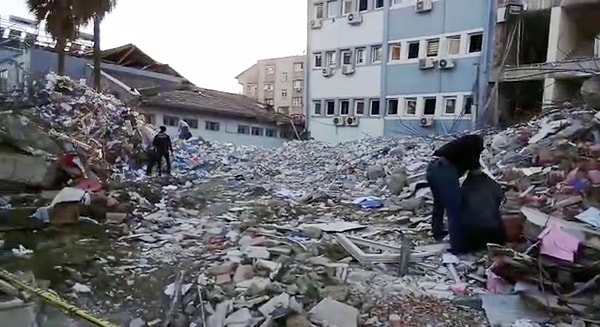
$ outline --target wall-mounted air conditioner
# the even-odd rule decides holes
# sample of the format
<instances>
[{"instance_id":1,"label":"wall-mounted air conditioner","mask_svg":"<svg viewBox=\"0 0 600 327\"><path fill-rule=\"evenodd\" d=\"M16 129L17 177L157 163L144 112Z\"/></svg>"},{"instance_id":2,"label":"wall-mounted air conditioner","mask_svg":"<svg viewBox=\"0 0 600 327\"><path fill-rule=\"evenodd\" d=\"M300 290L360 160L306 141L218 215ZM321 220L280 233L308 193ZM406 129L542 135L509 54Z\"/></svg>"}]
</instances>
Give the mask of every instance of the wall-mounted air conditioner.
<instances>
[{"instance_id":1,"label":"wall-mounted air conditioner","mask_svg":"<svg viewBox=\"0 0 600 327\"><path fill-rule=\"evenodd\" d=\"M322 76L327 77L329 77L333 75L333 69L330 67L325 67L327 68L322 68Z\"/></svg>"},{"instance_id":2,"label":"wall-mounted air conditioner","mask_svg":"<svg viewBox=\"0 0 600 327\"><path fill-rule=\"evenodd\" d=\"M421 58L423 59L419 59L419 69L423 70L427 69L431 69L435 67L435 62L433 58Z\"/></svg>"},{"instance_id":3,"label":"wall-mounted air conditioner","mask_svg":"<svg viewBox=\"0 0 600 327\"><path fill-rule=\"evenodd\" d=\"M335 126L344 126L345 122L345 120L341 117L334 117L332 121Z\"/></svg>"},{"instance_id":4,"label":"wall-mounted air conditioner","mask_svg":"<svg viewBox=\"0 0 600 327\"><path fill-rule=\"evenodd\" d=\"M309 25L311 29L320 29L322 26L322 19L314 19L309 21Z\"/></svg>"},{"instance_id":5,"label":"wall-mounted air conditioner","mask_svg":"<svg viewBox=\"0 0 600 327\"><path fill-rule=\"evenodd\" d=\"M455 67L455 61L451 58L443 58L438 61L438 65L440 69L451 69Z\"/></svg>"},{"instance_id":6,"label":"wall-mounted air conditioner","mask_svg":"<svg viewBox=\"0 0 600 327\"><path fill-rule=\"evenodd\" d=\"M358 126L359 121L358 117L353 116L349 116L345 118L346 122L344 123L348 126L352 126L354 127Z\"/></svg>"},{"instance_id":7,"label":"wall-mounted air conditioner","mask_svg":"<svg viewBox=\"0 0 600 327\"><path fill-rule=\"evenodd\" d=\"M354 66L350 64L347 64L342 66L342 74L347 75L349 75L354 74L355 70Z\"/></svg>"},{"instance_id":8,"label":"wall-mounted air conditioner","mask_svg":"<svg viewBox=\"0 0 600 327\"><path fill-rule=\"evenodd\" d=\"M415 11L418 13L422 13L431 11L433 9L433 5L432 0L417 0L415 4Z\"/></svg>"},{"instance_id":9,"label":"wall-mounted air conditioner","mask_svg":"<svg viewBox=\"0 0 600 327\"><path fill-rule=\"evenodd\" d=\"M356 12L352 13L350 13L347 17L347 22L352 25L358 25L362 23L363 19L362 15L360 13Z\"/></svg>"},{"instance_id":10,"label":"wall-mounted air conditioner","mask_svg":"<svg viewBox=\"0 0 600 327\"><path fill-rule=\"evenodd\" d=\"M422 117L420 120L420 126L423 127L429 127L433 126L434 121L433 117Z\"/></svg>"}]
</instances>

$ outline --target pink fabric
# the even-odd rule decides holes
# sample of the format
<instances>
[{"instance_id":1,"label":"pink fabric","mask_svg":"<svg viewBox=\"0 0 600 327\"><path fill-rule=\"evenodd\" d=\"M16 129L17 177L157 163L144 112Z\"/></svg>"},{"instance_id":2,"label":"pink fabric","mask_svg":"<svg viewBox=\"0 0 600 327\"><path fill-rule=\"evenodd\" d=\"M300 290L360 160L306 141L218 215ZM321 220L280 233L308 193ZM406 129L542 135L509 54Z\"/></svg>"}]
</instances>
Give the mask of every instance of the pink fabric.
<instances>
[{"instance_id":1,"label":"pink fabric","mask_svg":"<svg viewBox=\"0 0 600 327\"><path fill-rule=\"evenodd\" d=\"M574 236L568 233L561 228L557 223L553 223L545 229L538 237L541 241L541 247L540 252L545 255L570 262L575 262L575 256L578 250L579 240Z\"/></svg>"}]
</instances>

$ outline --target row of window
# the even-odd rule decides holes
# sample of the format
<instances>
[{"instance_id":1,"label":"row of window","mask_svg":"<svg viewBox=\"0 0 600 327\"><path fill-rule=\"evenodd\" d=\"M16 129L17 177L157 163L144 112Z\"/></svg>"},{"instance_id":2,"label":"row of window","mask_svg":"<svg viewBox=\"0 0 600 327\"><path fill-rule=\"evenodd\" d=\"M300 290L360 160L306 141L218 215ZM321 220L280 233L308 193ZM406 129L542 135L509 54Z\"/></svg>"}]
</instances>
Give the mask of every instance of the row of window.
<instances>
[{"instance_id":1,"label":"row of window","mask_svg":"<svg viewBox=\"0 0 600 327\"><path fill-rule=\"evenodd\" d=\"M473 97L469 95L451 95L441 96L413 96L387 99L387 105L385 109L385 115L390 116L432 116L441 115L446 116L467 115L471 115L473 110ZM365 115L376 116L380 116L382 112L379 99L342 99L338 100L326 99L324 100L314 100L312 106L312 114L316 116L334 116L339 115L344 116L351 115L360 116Z\"/></svg>"},{"instance_id":2,"label":"row of window","mask_svg":"<svg viewBox=\"0 0 600 327\"><path fill-rule=\"evenodd\" d=\"M315 19L334 18L341 15L343 16L355 12L360 12L362 13L371 10L378 10L383 8L386 4L386 0L327 0L326 3L320 2L314 4L313 15ZM412 5L416 4L416 0L389 0L389 6L393 7L401 5Z\"/></svg>"},{"instance_id":3,"label":"row of window","mask_svg":"<svg viewBox=\"0 0 600 327\"><path fill-rule=\"evenodd\" d=\"M277 130L273 128L265 128L253 126L245 125L237 125L237 133L258 136L277 137ZM163 115L163 126L169 126L174 127L178 125L179 119L178 117ZM221 131L221 123L213 121L205 121L205 130L212 131ZM183 120L189 125L190 129L198 129L199 127L198 120L196 119L184 118ZM155 116L152 114L145 114L146 122L154 124L155 122ZM288 135L281 134L282 139Z\"/></svg>"},{"instance_id":4,"label":"row of window","mask_svg":"<svg viewBox=\"0 0 600 327\"><path fill-rule=\"evenodd\" d=\"M298 62L293 64L293 71L297 73L299 72L303 72L304 70L304 63L302 62ZM274 65L266 65L265 68L265 74L268 75L274 75L276 70ZM281 80L283 81L287 81L288 77L288 73L286 72L282 72L281 75Z\"/></svg>"},{"instance_id":5,"label":"row of window","mask_svg":"<svg viewBox=\"0 0 600 327\"><path fill-rule=\"evenodd\" d=\"M292 86L294 91L300 92L303 90L304 86L304 81L302 80L294 80ZM258 85L254 84L247 84L246 89L248 94L253 95L257 95ZM274 89L274 84L272 83L265 83L263 87L264 91L268 92L272 92ZM288 90L289 89L282 89L281 94L282 98L287 98Z\"/></svg>"},{"instance_id":6,"label":"row of window","mask_svg":"<svg viewBox=\"0 0 600 327\"><path fill-rule=\"evenodd\" d=\"M292 106L295 107L302 107L303 105L303 97L293 97L292 100ZM266 105L273 106L275 102L274 98L266 98L264 102ZM287 91L285 91L285 97L283 92L282 90L282 99L287 99Z\"/></svg>"},{"instance_id":7,"label":"row of window","mask_svg":"<svg viewBox=\"0 0 600 327\"><path fill-rule=\"evenodd\" d=\"M389 45L389 54L388 58L389 62L396 62L423 58L444 57L450 57L465 54L476 54L482 52L483 42L483 32L475 32L477 33L451 35L443 37L429 38L418 40L394 42ZM381 45L374 45L369 47L370 56L367 59L367 47L359 47L352 49L341 49L339 52L334 50L330 51L313 53L313 68L334 67L338 67L338 56L342 65L364 65L368 63L375 64L381 63L383 59L383 49Z\"/></svg>"}]
</instances>

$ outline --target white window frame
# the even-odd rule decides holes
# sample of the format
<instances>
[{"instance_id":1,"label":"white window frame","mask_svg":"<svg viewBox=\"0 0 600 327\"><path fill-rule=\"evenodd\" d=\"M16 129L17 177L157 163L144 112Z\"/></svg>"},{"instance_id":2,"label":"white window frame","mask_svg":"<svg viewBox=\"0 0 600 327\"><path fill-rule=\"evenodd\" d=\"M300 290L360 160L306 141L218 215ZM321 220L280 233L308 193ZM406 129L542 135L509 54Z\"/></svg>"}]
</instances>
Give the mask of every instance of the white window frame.
<instances>
[{"instance_id":1,"label":"white window frame","mask_svg":"<svg viewBox=\"0 0 600 327\"><path fill-rule=\"evenodd\" d=\"M304 63L302 63L296 62L298 63L294 63L294 72L300 72L304 71Z\"/></svg>"},{"instance_id":2,"label":"white window frame","mask_svg":"<svg viewBox=\"0 0 600 327\"><path fill-rule=\"evenodd\" d=\"M457 113L457 108L459 104L458 101L458 97L454 96L444 96L443 99L443 106L442 115L445 116L455 116ZM447 110L448 102L450 101L454 101L454 110L452 113L448 113Z\"/></svg>"},{"instance_id":3,"label":"white window frame","mask_svg":"<svg viewBox=\"0 0 600 327\"><path fill-rule=\"evenodd\" d=\"M292 106L295 107L301 107L303 106L302 97L293 97L292 100Z\"/></svg>"},{"instance_id":4,"label":"white window frame","mask_svg":"<svg viewBox=\"0 0 600 327\"><path fill-rule=\"evenodd\" d=\"M434 58L439 56L440 54L440 45L441 43L439 38L436 38L432 39L428 39L424 42L426 43L425 56L428 58ZM437 43L437 45L436 50L434 54L430 53L430 45Z\"/></svg>"},{"instance_id":5,"label":"white window frame","mask_svg":"<svg viewBox=\"0 0 600 327\"><path fill-rule=\"evenodd\" d=\"M338 16L339 14L339 13L335 11L339 11L339 8L337 5L337 1L333 1L329 0L327 3L327 13L326 13L328 18L334 18ZM333 9L338 9L334 11Z\"/></svg>"},{"instance_id":6,"label":"white window frame","mask_svg":"<svg viewBox=\"0 0 600 327\"><path fill-rule=\"evenodd\" d=\"M275 72L275 67L272 65L269 65L265 66L265 71L266 75L273 75Z\"/></svg>"},{"instance_id":7,"label":"white window frame","mask_svg":"<svg viewBox=\"0 0 600 327\"><path fill-rule=\"evenodd\" d=\"M352 59L353 59L352 55L352 51L349 49L345 49L341 51L341 60L342 65L352 65L353 63ZM348 59L347 63L346 60L344 59ZM349 57L346 57L347 56Z\"/></svg>"},{"instance_id":8,"label":"white window frame","mask_svg":"<svg viewBox=\"0 0 600 327\"><path fill-rule=\"evenodd\" d=\"M354 12L355 10L354 0L341 0L342 2L342 15L345 16L346 16Z\"/></svg>"},{"instance_id":9,"label":"white window frame","mask_svg":"<svg viewBox=\"0 0 600 327\"><path fill-rule=\"evenodd\" d=\"M365 102L365 100L361 99L358 99L354 100L354 115L357 116L364 116L365 114L366 107ZM358 112L358 106L361 102L363 106L363 112L361 113Z\"/></svg>"},{"instance_id":10,"label":"white window frame","mask_svg":"<svg viewBox=\"0 0 600 327\"><path fill-rule=\"evenodd\" d=\"M484 41L484 37L483 32L473 32L475 33L471 33L467 34L466 55L467 54L477 54L482 52L483 48ZM480 35L482 40L481 48L479 51L471 52L470 53L471 38L476 35Z\"/></svg>"},{"instance_id":11,"label":"white window frame","mask_svg":"<svg viewBox=\"0 0 600 327\"><path fill-rule=\"evenodd\" d=\"M356 10L359 12L366 12L368 11L370 6L369 5L370 0L357 0L356 6ZM365 1L366 3L366 9L360 10L361 1Z\"/></svg>"},{"instance_id":12,"label":"white window frame","mask_svg":"<svg viewBox=\"0 0 600 327\"><path fill-rule=\"evenodd\" d=\"M337 67L337 52L335 51L327 51L326 54L326 67L330 67L333 68Z\"/></svg>"},{"instance_id":13,"label":"white window frame","mask_svg":"<svg viewBox=\"0 0 600 327\"><path fill-rule=\"evenodd\" d=\"M313 101L312 110L312 115L317 116L322 116L323 114L323 108L322 101ZM317 106L318 104L319 112L319 113L316 112Z\"/></svg>"},{"instance_id":14,"label":"white window frame","mask_svg":"<svg viewBox=\"0 0 600 327\"><path fill-rule=\"evenodd\" d=\"M349 99L340 99L339 102L339 112L340 116L349 116L351 113L351 104ZM342 111L343 103L347 103L347 108L348 112L346 113L342 113Z\"/></svg>"},{"instance_id":15,"label":"white window frame","mask_svg":"<svg viewBox=\"0 0 600 327\"><path fill-rule=\"evenodd\" d=\"M325 116L332 117L330 116L335 116L336 105L335 107L335 105L336 101L331 99L327 99L329 100L324 100L324 112ZM328 103L333 103L333 113L331 114L329 114L327 110L328 110Z\"/></svg>"},{"instance_id":16,"label":"white window frame","mask_svg":"<svg viewBox=\"0 0 600 327\"><path fill-rule=\"evenodd\" d=\"M287 99L288 94L287 89L282 89L281 92L281 98L283 99Z\"/></svg>"},{"instance_id":17,"label":"white window frame","mask_svg":"<svg viewBox=\"0 0 600 327\"><path fill-rule=\"evenodd\" d=\"M319 69L323 67L323 58L322 53L313 53L313 67L315 68L319 68ZM317 65L317 60L321 61L319 65Z\"/></svg>"},{"instance_id":18,"label":"white window frame","mask_svg":"<svg viewBox=\"0 0 600 327\"><path fill-rule=\"evenodd\" d=\"M405 42L405 46L406 50L405 49L406 56L406 60L417 60L420 58L420 54L422 50L421 42L418 40L411 40L413 41L409 41ZM416 44L418 45L418 49L417 56L412 58L409 57L410 53L410 48L412 44Z\"/></svg>"},{"instance_id":19,"label":"white window frame","mask_svg":"<svg viewBox=\"0 0 600 327\"><path fill-rule=\"evenodd\" d=\"M447 36L445 40L444 53L448 56L456 56L461 54L461 35L457 34L459 35L455 35ZM458 45L456 53L451 53L450 50L451 50L451 46L453 42L458 42Z\"/></svg>"},{"instance_id":20,"label":"white window frame","mask_svg":"<svg viewBox=\"0 0 600 327\"><path fill-rule=\"evenodd\" d=\"M424 96L422 99L422 105L421 111L423 116L429 117L433 117L437 116L439 105L438 97L436 96ZM435 100L434 114L427 114L425 113L426 103L427 100L431 100L431 99Z\"/></svg>"},{"instance_id":21,"label":"white window frame","mask_svg":"<svg viewBox=\"0 0 600 327\"><path fill-rule=\"evenodd\" d=\"M264 90L269 92L274 90L274 85L271 83L265 83L264 86Z\"/></svg>"},{"instance_id":22,"label":"white window frame","mask_svg":"<svg viewBox=\"0 0 600 327\"><path fill-rule=\"evenodd\" d=\"M374 64L378 64L382 62L382 46L378 45L379 46L373 46L371 49L371 63ZM376 58L377 51L379 54L379 58L377 61Z\"/></svg>"},{"instance_id":23,"label":"white window frame","mask_svg":"<svg viewBox=\"0 0 600 327\"><path fill-rule=\"evenodd\" d=\"M377 10L381 9L385 7L385 0L382 0L381 2L381 6L378 7L377 5L377 1L379 0L374 0L374 4L373 7L376 11Z\"/></svg>"},{"instance_id":24,"label":"white window frame","mask_svg":"<svg viewBox=\"0 0 600 327\"><path fill-rule=\"evenodd\" d=\"M325 17L325 7L323 3L319 3L314 5L314 18L318 20L326 18Z\"/></svg>"},{"instance_id":25,"label":"white window frame","mask_svg":"<svg viewBox=\"0 0 600 327\"><path fill-rule=\"evenodd\" d=\"M389 60L390 62L394 62L401 61L402 59L402 44L401 42L398 42L390 44L389 49L390 54L389 55ZM398 53L397 51L398 56L395 60L393 55L394 53L394 49L397 49Z\"/></svg>"},{"instance_id":26,"label":"white window frame","mask_svg":"<svg viewBox=\"0 0 600 327\"><path fill-rule=\"evenodd\" d=\"M369 100L369 116L381 116L381 103L380 99L377 98L373 98ZM376 100L379 104L379 113L377 114L373 114L373 104Z\"/></svg>"},{"instance_id":27,"label":"white window frame","mask_svg":"<svg viewBox=\"0 0 600 327\"><path fill-rule=\"evenodd\" d=\"M403 115L412 117L417 116L418 112L418 98L414 97L406 97L408 98L404 98L403 105ZM408 111L410 101L414 103L414 113L409 113Z\"/></svg>"},{"instance_id":28,"label":"white window frame","mask_svg":"<svg viewBox=\"0 0 600 327\"><path fill-rule=\"evenodd\" d=\"M301 91L302 91L304 87L303 82L303 80L294 80L293 82L293 86L294 90Z\"/></svg>"},{"instance_id":29,"label":"white window frame","mask_svg":"<svg viewBox=\"0 0 600 327\"><path fill-rule=\"evenodd\" d=\"M468 117L474 114L473 112L474 106L476 110L475 101L475 99L473 95L471 94L466 94L462 96L461 111L461 115L465 116L469 116ZM465 113L467 101L468 98L471 98L471 105L469 109L472 111L469 113Z\"/></svg>"},{"instance_id":30,"label":"white window frame","mask_svg":"<svg viewBox=\"0 0 600 327\"><path fill-rule=\"evenodd\" d=\"M356 48L355 51L355 64L358 66L367 64L366 63L366 58L367 60L366 53L366 48L362 47L360 48ZM361 61L359 63L359 60L363 60ZM361 54L363 55L358 55Z\"/></svg>"},{"instance_id":31,"label":"white window frame","mask_svg":"<svg viewBox=\"0 0 600 327\"><path fill-rule=\"evenodd\" d=\"M277 112L287 115L289 114L290 110L289 106L280 106L277 108Z\"/></svg>"},{"instance_id":32,"label":"white window frame","mask_svg":"<svg viewBox=\"0 0 600 327\"><path fill-rule=\"evenodd\" d=\"M401 112L400 107L400 100L397 98L387 98L386 101L385 116L396 116L400 115ZM390 102L391 102L394 101L396 102L396 113L390 113L389 108L390 110Z\"/></svg>"},{"instance_id":33,"label":"white window frame","mask_svg":"<svg viewBox=\"0 0 600 327\"><path fill-rule=\"evenodd\" d=\"M282 82L286 82L288 79L288 74L287 72L283 72L281 75L281 80Z\"/></svg>"}]
</instances>

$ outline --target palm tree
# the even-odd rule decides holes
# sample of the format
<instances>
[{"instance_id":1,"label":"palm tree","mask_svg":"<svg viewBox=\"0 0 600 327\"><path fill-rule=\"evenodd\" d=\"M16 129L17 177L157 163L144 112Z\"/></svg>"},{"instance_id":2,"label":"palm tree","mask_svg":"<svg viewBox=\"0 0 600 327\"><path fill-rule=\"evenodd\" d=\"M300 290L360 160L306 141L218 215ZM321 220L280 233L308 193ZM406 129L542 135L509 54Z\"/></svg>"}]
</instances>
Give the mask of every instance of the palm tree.
<instances>
[{"instance_id":1,"label":"palm tree","mask_svg":"<svg viewBox=\"0 0 600 327\"><path fill-rule=\"evenodd\" d=\"M56 43L55 47L58 57L58 74L64 75L65 67L65 48L69 41L73 41L77 39L79 27L89 20L77 15L73 5L77 6L77 0L27 0L27 5L29 10L35 17L39 24L45 20L47 32L55 39Z\"/></svg>"},{"instance_id":2,"label":"palm tree","mask_svg":"<svg viewBox=\"0 0 600 327\"><path fill-rule=\"evenodd\" d=\"M100 35L100 27L101 23L107 14L111 12L116 6L118 0L88 0L85 5L87 7L83 9L82 18L87 16L93 19L94 37L93 66L93 82L94 88L98 91L100 91L101 72L101 58Z\"/></svg>"}]
</instances>

